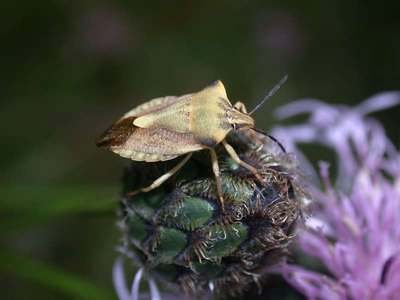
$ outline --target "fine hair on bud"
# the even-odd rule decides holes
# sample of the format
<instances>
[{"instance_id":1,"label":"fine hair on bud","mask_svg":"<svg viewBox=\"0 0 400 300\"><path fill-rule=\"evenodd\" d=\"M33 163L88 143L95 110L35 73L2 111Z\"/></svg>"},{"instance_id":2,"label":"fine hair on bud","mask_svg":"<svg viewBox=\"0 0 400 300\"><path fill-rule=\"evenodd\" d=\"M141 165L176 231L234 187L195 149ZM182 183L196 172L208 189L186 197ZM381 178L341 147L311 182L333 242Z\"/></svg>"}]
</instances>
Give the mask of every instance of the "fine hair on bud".
<instances>
[{"instance_id":1,"label":"fine hair on bud","mask_svg":"<svg viewBox=\"0 0 400 300\"><path fill-rule=\"evenodd\" d=\"M132 197L122 197L119 212L119 218L123 235L122 251L138 268L142 268L163 287L178 289L190 295L200 295L205 292L211 292L222 296L239 295L254 285L261 286L268 270L282 260L288 254L288 246L293 238L296 225L301 218L301 202L303 191L295 161L291 155L284 152L275 141L268 136L250 129L244 129L231 132L227 138L242 160L255 167L261 176L262 183L252 173L238 165L220 146L216 147L221 171L222 190L225 202L223 211L219 202L215 181L207 151L196 152L186 166L164 184L151 192L138 194ZM146 186L176 163L176 159L168 162L146 163L133 162L126 170L123 179L123 195L142 186Z\"/></svg>"}]
</instances>

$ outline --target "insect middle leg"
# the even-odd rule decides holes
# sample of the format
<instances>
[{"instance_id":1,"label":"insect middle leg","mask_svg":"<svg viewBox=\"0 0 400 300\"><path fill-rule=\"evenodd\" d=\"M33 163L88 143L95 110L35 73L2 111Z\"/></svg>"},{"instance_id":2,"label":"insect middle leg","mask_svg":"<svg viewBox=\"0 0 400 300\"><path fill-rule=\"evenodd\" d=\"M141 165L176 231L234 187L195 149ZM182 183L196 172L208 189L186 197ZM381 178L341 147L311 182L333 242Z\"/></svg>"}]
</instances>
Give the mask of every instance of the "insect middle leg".
<instances>
[{"instance_id":1,"label":"insect middle leg","mask_svg":"<svg viewBox=\"0 0 400 300\"><path fill-rule=\"evenodd\" d=\"M210 151L211 159L212 163L212 167L215 177L216 182L217 192L221 206L222 211L224 212L224 200L222 192L222 187L220 171L217 155L214 149L209 149Z\"/></svg>"},{"instance_id":2,"label":"insect middle leg","mask_svg":"<svg viewBox=\"0 0 400 300\"><path fill-rule=\"evenodd\" d=\"M146 187L141 188L131 192L127 192L126 196L132 196L137 194L141 192L148 192L158 187L167 180L171 177L185 165L192 155L190 152L187 156L174 167L164 174L158 178L150 185Z\"/></svg>"},{"instance_id":3,"label":"insect middle leg","mask_svg":"<svg viewBox=\"0 0 400 300\"><path fill-rule=\"evenodd\" d=\"M241 160L236 152L233 147L224 140L223 139L222 143L228 153L231 157L236 163L250 171L261 183L264 181L260 174L258 172L256 168Z\"/></svg>"}]
</instances>

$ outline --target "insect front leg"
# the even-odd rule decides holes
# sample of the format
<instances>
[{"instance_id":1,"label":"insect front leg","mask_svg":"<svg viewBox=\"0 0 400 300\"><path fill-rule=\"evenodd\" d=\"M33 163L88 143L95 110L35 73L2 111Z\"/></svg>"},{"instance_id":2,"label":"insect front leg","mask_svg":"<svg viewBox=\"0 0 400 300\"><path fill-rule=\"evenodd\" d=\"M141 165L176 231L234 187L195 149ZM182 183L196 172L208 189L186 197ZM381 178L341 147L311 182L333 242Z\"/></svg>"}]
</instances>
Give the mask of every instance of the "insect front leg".
<instances>
[{"instance_id":1,"label":"insect front leg","mask_svg":"<svg viewBox=\"0 0 400 300\"><path fill-rule=\"evenodd\" d=\"M126 196L132 196L137 194L141 192L148 192L158 187L167 180L171 177L185 165L192 155L192 153L189 153L185 158L169 171L158 178L150 185L146 187L130 192L127 193Z\"/></svg>"},{"instance_id":2,"label":"insect front leg","mask_svg":"<svg viewBox=\"0 0 400 300\"><path fill-rule=\"evenodd\" d=\"M236 152L233 147L224 140L223 139L222 143L228 153L235 162L241 166L252 172L255 177L256 177L262 184L264 180L263 179L258 172L256 168L241 160Z\"/></svg>"},{"instance_id":3,"label":"insect front leg","mask_svg":"<svg viewBox=\"0 0 400 300\"><path fill-rule=\"evenodd\" d=\"M211 159L212 163L212 167L215 177L216 182L217 192L221 206L222 211L224 212L224 200L222 192L222 186L220 172L217 155L214 149L209 149L210 151Z\"/></svg>"},{"instance_id":4,"label":"insect front leg","mask_svg":"<svg viewBox=\"0 0 400 300\"><path fill-rule=\"evenodd\" d=\"M238 110L243 113L247 113L247 110L245 104L239 101L234 104L234 108Z\"/></svg>"}]
</instances>

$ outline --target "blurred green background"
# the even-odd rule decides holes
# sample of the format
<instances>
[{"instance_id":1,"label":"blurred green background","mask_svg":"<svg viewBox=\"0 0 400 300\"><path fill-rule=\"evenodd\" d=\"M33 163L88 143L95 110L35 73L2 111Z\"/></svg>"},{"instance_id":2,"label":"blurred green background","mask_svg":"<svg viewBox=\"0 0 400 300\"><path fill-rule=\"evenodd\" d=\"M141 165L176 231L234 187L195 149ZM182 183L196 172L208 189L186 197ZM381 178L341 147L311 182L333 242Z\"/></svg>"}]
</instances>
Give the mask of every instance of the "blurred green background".
<instances>
[{"instance_id":1,"label":"blurred green background","mask_svg":"<svg viewBox=\"0 0 400 300\"><path fill-rule=\"evenodd\" d=\"M268 130L274 123L272 111L278 106L303 97L319 98L332 103L355 104L379 91L400 89L400 33L399 2L395 1L225 1L72 1L2 1L0 5L0 72L1 118L2 130L0 204L1 228L0 273L1 299L114 299L111 281L111 270L119 237L115 224L115 215L122 171L129 161L95 148L94 139L119 116L142 101L164 95L177 95L199 90L215 79L222 79L232 102L242 100L251 108L284 74L289 73L289 82L255 115L258 127ZM400 143L399 124L400 109L395 109L374 115L383 122L395 144ZM273 293L264 292L264 299L273 299Z\"/></svg>"}]
</instances>

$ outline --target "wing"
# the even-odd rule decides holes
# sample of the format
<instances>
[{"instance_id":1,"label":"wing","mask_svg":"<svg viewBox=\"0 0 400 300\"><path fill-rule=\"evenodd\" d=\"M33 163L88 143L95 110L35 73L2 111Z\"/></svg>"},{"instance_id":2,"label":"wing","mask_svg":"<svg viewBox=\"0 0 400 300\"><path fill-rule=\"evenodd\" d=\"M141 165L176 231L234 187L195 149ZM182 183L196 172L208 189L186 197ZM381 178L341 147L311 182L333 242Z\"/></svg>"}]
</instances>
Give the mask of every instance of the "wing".
<instances>
[{"instance_id":1,"label":"wing","mask_svg":"<svg viewBox=\"0 0 400 300\"><path fill-rule=\"evenodd\" d=\"M192 111L192 107L191 102L192 97L187 97L158 110L150 112L135 119L133 123L136 126L142 128L163 128L168 129L172 131L183 133L188 133L192 132L190 126L190 116Z\"/></svg>"},{"instance_id":2,"label":"wing","mask_svg":"<svg viewBox=\"0 0 400 300\"><path fill-rule=\"evenodd\" d=\"M142 104L134 108L125 114L122 118L133 117L138 117L157 111L169 106L180 101L190 98L191 94L185 94L187 95L179 96L180 97L174 96L169 96L156 98Z\"/></svg>"},{"instance_id":3,"label":"wing","mask_svg":"<svg viewBox=\"0 0 400 300\"><path fill-rule=\"evenodd\" d=\"M123 118L111 126L96 142L98 146L108 149L117 154L135 161L144 161L148 162L163 161L172 159L183 154L203 149L204 147L197 142L192 133L181 133L164 128L140 128L134 125L135 116L134 117Z\"/></svg>"},{"instance_id":4,"label":"wing","mask_svg":"<svg viewBox=\"0 0 400 300\"><path fill-rule=\"evenodd\" d=\"M140 113L140 116L137 115L137 108L133 112L137 117L134 121L134 125L141 128L148 128L159 127L182 133L199 132L193 129L197 124L204 125L208 135L213 134L216 127L209 123L212 121L219 122L218 113L224 114L226 110L232 107L227 97L223 83L220 81L216 81L200 91L173 99L169 97L152 100L149 104L145 103L144 107L149 105L153 108L146 108L146 113ZM163 106L158 105L159 101L163 101ZM227 102L227 104L221 109L221 105ZM131 111L128 115L132 115Z\"/></svg>"}]
</instances>

